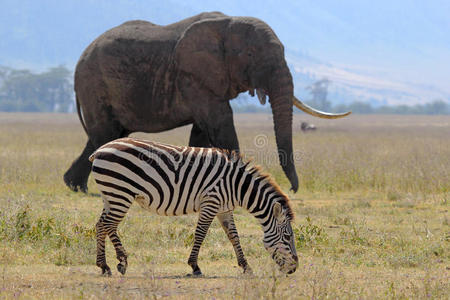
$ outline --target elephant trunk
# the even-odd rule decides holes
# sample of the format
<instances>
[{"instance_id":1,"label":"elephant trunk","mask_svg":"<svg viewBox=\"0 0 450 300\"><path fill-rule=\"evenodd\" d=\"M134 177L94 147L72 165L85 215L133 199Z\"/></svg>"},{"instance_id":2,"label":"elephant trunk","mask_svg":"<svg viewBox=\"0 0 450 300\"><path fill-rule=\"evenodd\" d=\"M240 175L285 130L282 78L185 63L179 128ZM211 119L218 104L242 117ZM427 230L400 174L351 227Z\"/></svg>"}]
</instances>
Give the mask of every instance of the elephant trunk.
<instances>
[{"instance_id":1,"label":"elephant trunk","mask_svg":"<svg viewBox=\"0 0 450 300\"><path fill-rule=\"evenodd\" d=\"M272 80L270 81L268 90L269 98L273 114L274 127L280 163L285 173L291 184L291 188L295 193L298 188L298 179L294 164L292 140L292 127L293 109L292 105L293 93L293 88L292 77L286 64L284 62L280 67L275 69L273 75Z\"/></svg>"}]
</instances>

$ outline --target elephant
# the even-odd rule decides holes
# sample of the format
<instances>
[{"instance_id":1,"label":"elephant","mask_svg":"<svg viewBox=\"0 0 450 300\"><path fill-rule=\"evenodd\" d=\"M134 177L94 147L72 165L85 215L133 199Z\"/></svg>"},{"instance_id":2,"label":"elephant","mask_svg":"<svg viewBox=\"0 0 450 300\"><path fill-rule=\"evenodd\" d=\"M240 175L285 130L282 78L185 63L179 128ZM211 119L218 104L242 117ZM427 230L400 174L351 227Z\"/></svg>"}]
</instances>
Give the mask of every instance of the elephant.
<instances>
[{"instance_id":1,"label":"elephant","mask_svg":"<svg viewBox=\"0 0 450 300\"><path fill-rule=\"evenodd\" d=\"M265 103L267 95L272 109L277 147L281 166L289 181L294 192L298 190L298 179L292 155L292 124L293 104L308 113L323 118L338 118L346 116L350 112L339 114L324 113L307 106L294 96L292 77L284 56L284 47L272 29L264 21L251 17L233 17L217 12L203 13L163 27L143 20L128 21L107 31L92 42L82 54L77 64L74 77L74 84L77 112L82 125L88 136L87 144L81 154L64 174L64 183L73 190L87 192L87 181L91 168L91 162L87 159L98 147L114 139L127 136L133 132L157 133L192 123L189 146L214 147L239 151L239 145L233 121L233 113L229 102L243 92L256 93L261 103Z\"/></svg>"}]
</instances>

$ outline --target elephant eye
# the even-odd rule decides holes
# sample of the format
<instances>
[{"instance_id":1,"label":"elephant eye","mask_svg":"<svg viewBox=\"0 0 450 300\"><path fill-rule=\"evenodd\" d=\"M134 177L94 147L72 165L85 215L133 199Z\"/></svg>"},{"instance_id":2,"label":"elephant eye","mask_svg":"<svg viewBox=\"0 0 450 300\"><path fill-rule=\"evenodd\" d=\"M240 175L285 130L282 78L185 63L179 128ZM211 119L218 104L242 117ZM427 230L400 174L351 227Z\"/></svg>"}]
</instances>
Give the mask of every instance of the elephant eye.
<instances>
[{"instance_id":1,"label":"elephant eye","mask_svg":"<svg viewBox=\"0 0 450 300\"><path fill-rule=\"evenodd\" d=\"M248 52L248 56L251 57L252 55L252 53L250 52Z\"/></svg>"}]
</instances>

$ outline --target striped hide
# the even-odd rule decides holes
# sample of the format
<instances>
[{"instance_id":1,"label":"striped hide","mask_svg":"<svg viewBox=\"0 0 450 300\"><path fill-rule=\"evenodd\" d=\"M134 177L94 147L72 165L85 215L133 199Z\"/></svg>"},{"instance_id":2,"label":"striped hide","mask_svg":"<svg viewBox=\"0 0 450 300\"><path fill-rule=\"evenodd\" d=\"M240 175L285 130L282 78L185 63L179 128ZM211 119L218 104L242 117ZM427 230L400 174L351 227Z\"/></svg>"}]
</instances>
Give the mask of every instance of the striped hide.
<instances>
[{"instance_id":1,"label":"striped hide","mask_svg":"<svg viewBox=\"0 0 450 300\"><path fill-rule=\"evenodd\" d=\"M89 159L93 162L92 171L96 183L102 195L104 206L100 219L97 224L97 264L104 274L110 275L111 271L106 263L105 250L105 241L107 234L114 245L119 263L117 268L123 275L127 267L127 255L117 234L117 227L134 201L144 208L155 214L166 216L177 216L198 213L199 217L194 236L194 243L188 262L192 269L194 275L201 275L197 262L199 250L213 219L217 216L235 251L238 263L246 272L251 272L240 245L239 238L234 222L232 211L237 207L245 207L260 223L264 232L264 245L284 273L293 273L298 265L292 228L293 212L288 198L268 175L262 174L259 168L245 163L239 155L235 153L212 148L182 147L153 142L132 138L123 138L108 143L99 148Z\"/></svg>"}]
</instances>

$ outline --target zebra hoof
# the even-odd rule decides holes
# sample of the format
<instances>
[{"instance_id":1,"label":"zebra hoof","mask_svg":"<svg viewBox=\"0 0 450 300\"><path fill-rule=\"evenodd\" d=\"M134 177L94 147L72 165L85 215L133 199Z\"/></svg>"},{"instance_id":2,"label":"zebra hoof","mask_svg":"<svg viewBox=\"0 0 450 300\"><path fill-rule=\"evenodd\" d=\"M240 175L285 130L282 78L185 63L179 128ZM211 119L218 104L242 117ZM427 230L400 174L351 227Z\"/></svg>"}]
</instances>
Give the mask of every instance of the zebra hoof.
<instances>
[{"instance_id":1,"label":"zebra hoof","mask_svg":"<svg viewBox=\"0 0 450 300\"><path fill-rule=\"evenodd\" d=\"M188 277L202 277L203 275L201 271L199 270L195 270L197 271L192 271L194 272L186 275Z\"/></svg>"},{"instance_id":2,"label":"zebra hoof","mask_svg":"<svg viewBox=\"0 0 450 300\"><path fill-rule=\"evenodd\" d=\"M125 274L127 267L126 263L122 263L122 262L117 265L117 270L123 275Z\"/></svg>"},{"instance_id":3,"label":"zebra hoof","mask_svg":"<svg viewBox=\"0 0 450 300\"><path fill-rule=\"evenodd\" d=\"M253 274L253 272L251 268L249 267L248 267L244 269L243 273L246 275L252 276Z\"/></svg>"},{"instance_id":4,"label":"zebra hoof","mask_svg":"<svg viewBox=\"0 0 450 300\"><path fill-rule=\"evenodd\" d=\"M104 276L108 276L108 277L112 275L111 270L109 267L110 266L104 265L106 266L102 266L102 275Z\"/></svg>"}]
</instances>

